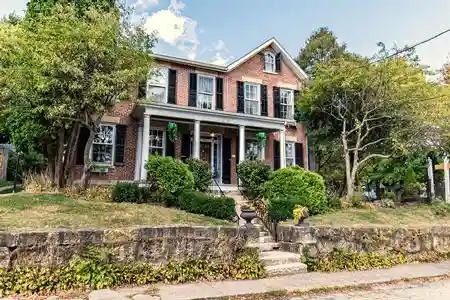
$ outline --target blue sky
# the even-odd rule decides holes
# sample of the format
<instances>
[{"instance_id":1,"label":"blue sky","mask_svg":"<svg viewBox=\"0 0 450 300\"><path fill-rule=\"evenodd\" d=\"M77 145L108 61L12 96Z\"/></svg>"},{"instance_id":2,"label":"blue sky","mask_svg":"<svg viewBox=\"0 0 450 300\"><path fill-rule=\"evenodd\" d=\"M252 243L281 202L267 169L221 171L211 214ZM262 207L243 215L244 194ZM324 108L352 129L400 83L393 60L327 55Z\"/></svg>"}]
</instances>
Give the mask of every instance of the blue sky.
<instances>
[{"instance_id":1,"label":"blue sky","mask_svg":"<svg viewBox=\"0 0 450 300\"><path fill-rule=\"evenodd\" d=\"M136 7L137 14L136 19L142 20L149 31L157 30L159 34L159 41L154 52L170 55L224 64L243 55L272 36L277 38L294 58L312 31L321 26L328 26L338 36L339 40L346 43L351 51L370 56L376 51L376 43L381 40L391 47L395 43L399 46L415 43L450 27L450 0L380 0L376 1L346 0L210 0L127 0ZM438 68L445 62L450 51L450 33L417 49L423 63L429 65L433 68ZM0 14L23 9L25 3L20 0L0 0Z\"/></svg>"}]
</instances>

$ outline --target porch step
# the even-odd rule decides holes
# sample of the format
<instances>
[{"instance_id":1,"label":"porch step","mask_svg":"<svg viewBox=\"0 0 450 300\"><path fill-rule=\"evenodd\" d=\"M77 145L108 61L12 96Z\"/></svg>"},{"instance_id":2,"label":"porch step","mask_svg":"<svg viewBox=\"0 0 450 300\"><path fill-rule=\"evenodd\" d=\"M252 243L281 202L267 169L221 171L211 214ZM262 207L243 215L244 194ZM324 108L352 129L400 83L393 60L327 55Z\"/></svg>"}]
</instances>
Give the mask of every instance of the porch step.
<instances>
[{"instance_id":1,"label":"porch step","mask_svg":"<svg viewBox=\"0 0 450 300\"><path fill-rule=\"evenodd\" d=\"M261 262L263 262L265 266L272 266L289 264L296 263L300 262L300 254L290 253L291 252L275 251L270 251L268 252L264 252L260 253L260 258Z\"/></svg>"},{"instance_id":2,"label":"porch step","mask_svg":"<svg viewBox=\"0 0 450 300\"><path fill-rule=\"evenodd\" d=\"M273 243L274 241L272 237L268 235L269 236L260 236L259 241L261 243Z\"/></svg>"},{"instance_id":3,"label":"porch step","mask_svg":"<svg viewBox=\"0 0 450 300\"><path fill-rule=\"evenodd\" d=\"M298 262L296 263L292 263L279 265L267 266L265 268L266 274L271 277L278 276L286 275L290 275L302 273L306 273L307 271L307 266L302 263Z\"/></svg>"},{"instance_id":4,"label":"porch step","mask_svg":"<svg viewBox=\"0 0 450 300\"><path fill-rule=\"evenodd\" d=\"M264 237L269 236L269 233L266 231L260 231L259 235L261 236L259 237Z\"/></svg>"},{"instance_id":5,"label":"porch step","mask_svg":"<svg viewBox=\"0 0 450 300\"><path fill-rule=\"evenodd\" d=\"M280 243L270 242L272 243L264 243L250 244L249 247L254 248L258 248L260 252L266 252L276 250L280 248Z\"/></svg>"}]
</instances>

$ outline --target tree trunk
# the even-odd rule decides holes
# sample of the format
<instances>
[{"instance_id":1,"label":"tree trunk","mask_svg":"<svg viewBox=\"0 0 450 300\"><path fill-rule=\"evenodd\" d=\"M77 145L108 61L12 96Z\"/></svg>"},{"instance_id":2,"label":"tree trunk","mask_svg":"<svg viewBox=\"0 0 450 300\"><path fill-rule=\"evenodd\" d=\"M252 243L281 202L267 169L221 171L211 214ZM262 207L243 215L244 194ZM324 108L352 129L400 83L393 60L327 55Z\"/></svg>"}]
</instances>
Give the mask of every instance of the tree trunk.
<instances>
[{"instance_id":1,"label":"tree trunk","mask_svg":"<svg viewBox=\"0 0 450 300\"><path fill-rule=\"evenodd\" d=\"M89 128L90 133L84 150L84 163L83 174L81 180L81 184L84 189L87 189L89 185L90 177L90 171L92 167L92 164L90 156L90 151L95 137L95 133L93 128Z\"/></svg>"},{"instance_id":2,"label":"tree trunk","mask_svg":"<svg viewBox=\"0 0 450 300\"><path fill-rule=\"evenodd\" d=\"M75 123L72 128L69 140L67 144L66 151L64 169L64 185L66 185L70 177L70 172L75 162L76 152L80 128L80 125L77 123ZM70 184L72 183L70 180Z\"/></svg>"},{"instance_id":3,"label":"tree trunk","mask_svg":"<svg viewBox=\"0 0 450 300\"><path fill-rule=\"evenodd\" d=\"M345 130L343 131L342 138L343 148L345 163L346 183L346 188L347 192L346 197L349 202L353 199L354 191L354 181L352 177L351 159L350 154L348 148Z\"/></svg>"},{"instance_id":4,"label":"tree trunk","mask_svg":"<svg viewBox=\"0 0 450 300\"><path fill-rule=\"evenodd\" d=\"M49 142L47 145L47 148L48 166L47 168L48 172L52 185L56 185L56 175L55 177L56 169L56 159L54 155L53 146L53 144ZM25 175L27 174L22 174Z\"/></svg>"},{"instance_id":5,"label":"tree trunk","mask_svg":"<svg viewBox=\"0 0 450 300\"><path fill-rule=\"evenodd\" d=\"M64 128L60 128L58 132L57 150L55 170L56 180L56 184L58 188L62 188L63 187L64 165L64 156L65 134L65 130Z\"/></svg>"}]
</instances>

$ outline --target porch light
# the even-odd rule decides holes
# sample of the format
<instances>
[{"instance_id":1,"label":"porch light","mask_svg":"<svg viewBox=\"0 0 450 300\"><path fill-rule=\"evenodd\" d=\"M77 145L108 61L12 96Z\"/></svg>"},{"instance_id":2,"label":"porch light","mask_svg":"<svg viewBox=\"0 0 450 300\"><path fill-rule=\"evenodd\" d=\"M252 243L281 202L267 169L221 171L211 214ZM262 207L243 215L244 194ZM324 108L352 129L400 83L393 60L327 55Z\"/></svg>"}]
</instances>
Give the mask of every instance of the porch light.
<instances>
[{"instance_id":1,"label":"porch light","mask_svg":"<svg viewBox=\"0 0 450 300\"><path fill-rule=\"evenodd\" d=\"M215 136L215 133L211 132L213 133L210 133L210 136L213 137Z\"/></svg>"}]
</instances>

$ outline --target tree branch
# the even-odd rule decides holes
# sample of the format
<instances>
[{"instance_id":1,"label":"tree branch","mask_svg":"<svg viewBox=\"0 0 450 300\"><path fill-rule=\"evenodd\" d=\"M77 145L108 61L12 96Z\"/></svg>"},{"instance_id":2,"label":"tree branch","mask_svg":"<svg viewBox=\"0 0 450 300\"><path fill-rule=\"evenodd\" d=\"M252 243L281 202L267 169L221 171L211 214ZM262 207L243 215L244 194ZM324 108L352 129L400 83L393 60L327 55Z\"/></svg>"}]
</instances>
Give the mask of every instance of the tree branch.
<instances>
[{"instance_id":1,"label":"tree branch","mask_svg":"<svg viewBox=\"0 0 450 300\"><path fill-rule=\"evenodd\" d=\"M375 157L382 158L389 158L389 155L377 154L371 154L369 155L360 161L356 167L357 169L369 160L373 158L377 158Z\"/></svg>"}]
</instances>

